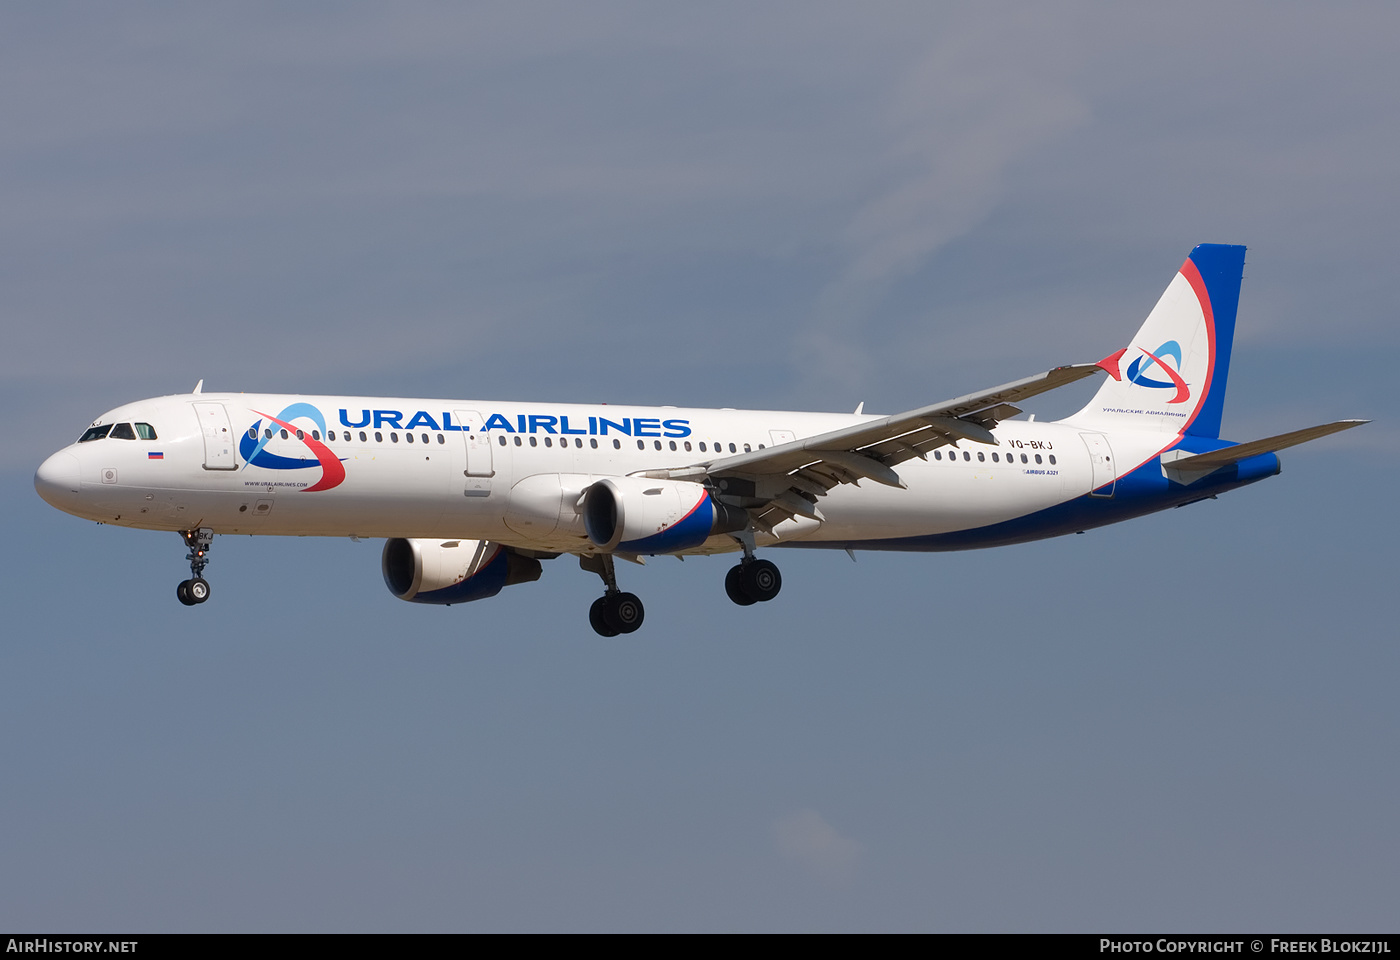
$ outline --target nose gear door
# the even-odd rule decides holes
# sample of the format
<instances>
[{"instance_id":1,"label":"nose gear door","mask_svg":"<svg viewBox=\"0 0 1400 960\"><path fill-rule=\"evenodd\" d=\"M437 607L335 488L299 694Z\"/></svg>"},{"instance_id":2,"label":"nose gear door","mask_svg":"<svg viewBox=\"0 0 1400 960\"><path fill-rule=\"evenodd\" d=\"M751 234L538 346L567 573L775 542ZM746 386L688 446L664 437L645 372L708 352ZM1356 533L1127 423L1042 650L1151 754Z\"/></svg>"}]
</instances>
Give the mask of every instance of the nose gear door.
<instances>
[{"instance_id":1,"label":"nose gear door","mask_svg":"<svg viewBox=\"0 0 1400 960\"><path fill-rule=\"evenodd\" d=\"M222 403L212 402L193 402L204 440L205 457L204 466L206 470L232 470L237 468L233 435L227 411Z\"/></svg>"}]
</instances>

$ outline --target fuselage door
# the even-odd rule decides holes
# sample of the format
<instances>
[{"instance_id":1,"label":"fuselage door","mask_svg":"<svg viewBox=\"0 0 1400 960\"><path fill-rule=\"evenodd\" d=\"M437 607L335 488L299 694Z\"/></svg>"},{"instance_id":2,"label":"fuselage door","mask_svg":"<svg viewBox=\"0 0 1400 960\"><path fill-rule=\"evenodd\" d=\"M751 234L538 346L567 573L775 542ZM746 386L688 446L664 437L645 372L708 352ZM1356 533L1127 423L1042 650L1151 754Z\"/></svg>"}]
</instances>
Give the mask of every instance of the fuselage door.
<instances>
[{"instance_id":1,"label":"fuselage door","mask_svg":"<svg viewBox=\"0 0 1400 960\"><path fill-rule=\"evenodd\" d=\"M1092 476L1090 495L1096 497L1113 497L1116 481L1112 453L1106 435L1097 433L1082 433L1081 436L1088 450L1090 456Z\"/></svg>"},{"instance_id":2,"label":"fuselage door","mask_svg":"<svg viewBox=\"0 0 1400 960\"><path fill-rule=\"evenodd\" d=\"M466 453L464 476L464 492L466 496L489 496L491 491L491 479L494 475L493 454L489 435L483 431L483 418L477 411L455 410L454 415L457 425L461 427Z\"/></svg>"},{"instance_id":3,"label":"fuselage door","mask_svg":"<svg viewBox=\"0 0 1400 960\"><path fill-rule=\"evenodd\" d=\"M237 468L234 439L227 411L222 403L214 402L195 402L193 404L200 426L204 442L205 457L204 466L206 470L232 470Z\"/></svg>"}]
</instances>

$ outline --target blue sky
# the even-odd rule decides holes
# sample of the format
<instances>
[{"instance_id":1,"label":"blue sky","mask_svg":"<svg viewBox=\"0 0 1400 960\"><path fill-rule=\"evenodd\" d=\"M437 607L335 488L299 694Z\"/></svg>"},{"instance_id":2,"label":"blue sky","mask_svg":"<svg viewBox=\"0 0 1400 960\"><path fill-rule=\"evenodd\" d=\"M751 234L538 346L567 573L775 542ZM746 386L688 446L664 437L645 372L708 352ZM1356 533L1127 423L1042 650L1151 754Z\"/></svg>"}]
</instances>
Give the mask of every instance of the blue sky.
<instances>
[{"instance_id":1,"label":"blue sky","mask_svg":"<svg viewBox=\"0 0 1400 960\"><path fill-rule=\"evenodd\" d=\"M1131 13L1111 6L565 5L42 6L0 13L0 392L15 415L0 458L8 627L0 652L0 925L55 930L1388 930L1400 881L1393 580L1395 429L1384 413L1395 349L1400 15L1387 5L1200 5ZM191 388L292 392L896 411L1110 352L1125 343L1196 242L1249 244L1224 433L1239 441L1348 416L1376 423L1284 454L1282 476L1226 498L1077 537L979 553L915 556L783 554L780 600L741 611L722 595L726 560L659 561L623 573L649 611L642 633L605 642L585 625L597 580L566 561L484 603L424 611L382 589L377 542L221 538L213 550L211 603L188 611L172 595L185 567L176 537L90 525L52 510L32 492L33 468L107 407ZM1070 412L1085 395L1072 387L1033 406L1042 418Z\"/></svg>"}]
</instances>

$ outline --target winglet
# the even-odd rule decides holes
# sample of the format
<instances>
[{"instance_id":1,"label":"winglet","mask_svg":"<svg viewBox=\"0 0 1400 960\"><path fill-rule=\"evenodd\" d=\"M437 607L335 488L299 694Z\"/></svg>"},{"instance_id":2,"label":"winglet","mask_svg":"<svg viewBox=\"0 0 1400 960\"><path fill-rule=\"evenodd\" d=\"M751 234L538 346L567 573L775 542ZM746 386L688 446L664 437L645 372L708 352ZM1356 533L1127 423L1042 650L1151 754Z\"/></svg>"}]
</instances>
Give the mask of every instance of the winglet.
<instances>
[{"instance_id":1,"label":"winglet","mask_svg":"<svg viewBox=\"0 0 1400 960\"><path fill-rule=\"evenodd\" d=\"M1128 349L1125 347L1099 361L1096 365L1104 370L1116 381L1121 381L1120 360Z\"/></svg>"},{"instance_id":2,"label":"winglet","mask_svg":"<svg viewBox=\"0 0 1400 960\"><path fill-rule=\"evenodd\" d=\"M200 379L197 383L191 393L197 395L202 393L203 379Z\"/></svg>"}]
</instances>

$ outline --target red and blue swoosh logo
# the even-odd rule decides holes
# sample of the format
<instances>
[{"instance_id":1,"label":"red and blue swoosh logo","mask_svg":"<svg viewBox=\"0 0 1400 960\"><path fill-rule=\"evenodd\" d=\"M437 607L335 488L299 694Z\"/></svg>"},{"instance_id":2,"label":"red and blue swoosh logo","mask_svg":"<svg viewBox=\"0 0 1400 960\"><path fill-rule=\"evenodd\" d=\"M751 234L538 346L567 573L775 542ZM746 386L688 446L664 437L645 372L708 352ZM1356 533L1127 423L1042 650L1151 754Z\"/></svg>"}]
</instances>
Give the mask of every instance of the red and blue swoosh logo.
<instances>
[{"instance_id":1,"label":"red and blue swoosh logo","mask_svg":"<svg viewBox=\"0 0 1400 960\"><path fill-rule=\"evenodd\" d=\"M1179 344L1174 339L1165 342L1154 351L1148 351L1139 347L1144 356L1135 358L1126 370L1126 377L1128 381L1141 386L1158 389L1175 389L1176 395L1167 402L1172 404L1185 402L1190 396L1190 390L1178 371L1182 364L1182 352ZM1170 379L1164 380L1150 378L1147 373L1155 367ZM1175 361L1175 369L1164 361L1167 357Z\"/></svg>"},{"instance_id":2,"label":"red and blue swoosh logo","mask_svg":"<svg viewBox=\"0 0 1400 960\"><path fill-rule=\"evenodd\" d=\"M276 470L293 470L319 467L323 470L321 480L300 492L314 492L328 490L341 484L346 479L346 472L342 462L324 443L294 425L292 421L298 418L308 419L318 427L322 435L326 435L325 419L319 410L309 403L297 402L286 407L276 416L256 411L261 418L242 434L238 450L245 463L244 469L250 466ZM279 456L265 449L271 440L271 436L259 436L264 420L276 425L305 446L315 459Z\"/></svg>"}]
</instances>

